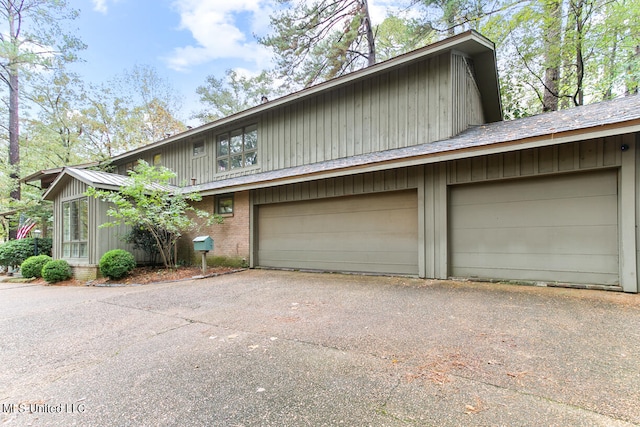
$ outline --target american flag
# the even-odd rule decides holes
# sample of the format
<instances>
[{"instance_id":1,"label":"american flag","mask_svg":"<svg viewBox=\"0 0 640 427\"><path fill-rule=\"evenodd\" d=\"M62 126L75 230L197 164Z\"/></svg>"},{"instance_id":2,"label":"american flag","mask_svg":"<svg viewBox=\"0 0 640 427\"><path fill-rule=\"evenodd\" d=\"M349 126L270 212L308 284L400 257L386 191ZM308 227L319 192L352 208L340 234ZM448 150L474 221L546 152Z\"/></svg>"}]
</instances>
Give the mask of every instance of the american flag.
<instances>
[{"instance_id":1,"label":"american flag","mask_svg":"<svg viewBox=\"0 0 640 427\"><path fill-rule=\"evenodd\" d=\"M28 233L38 224L30 218L27 219L27 220L22 223L17 232L16 239L22 239L26 237L27 237Z\"/></svg>"}]
</instances>

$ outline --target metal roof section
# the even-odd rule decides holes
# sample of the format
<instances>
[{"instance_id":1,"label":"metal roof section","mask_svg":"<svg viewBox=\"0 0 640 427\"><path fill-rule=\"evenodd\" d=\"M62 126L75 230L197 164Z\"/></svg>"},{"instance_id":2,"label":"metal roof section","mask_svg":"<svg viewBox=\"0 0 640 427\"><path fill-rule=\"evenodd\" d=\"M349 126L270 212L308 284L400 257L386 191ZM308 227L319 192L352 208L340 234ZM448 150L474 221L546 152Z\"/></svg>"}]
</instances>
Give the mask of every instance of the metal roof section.
<instances>
[{"instance_id":1,"label":"metal roof section","mask_svg":"<svg viewBox=\"0 0 640 427\"><path fill-rule=\"evenodd\" d=\"M42 197L46 200L52 200L57 192L56 189L61 182L65 182L72 178L74 178L86 184L86 185L100 189L117 191L128 183L129 177L122 175L99 171L92 170L80 169L73 167L65 167ZM148 187L150 191L162 191L175 192L182 189L179 187L169 185L165 186L153 184Z\"/></svg>"},{"instance_id":2,"label":"metal roof section","mask_svg":"<svg viewBox=\"0 0 640 427\"><path fill-rule=\"evenodd\" d=\"M474 127L450 139L408 147L332 160L313 164L220 180L184 189L190 191L199 191L204 195L272 186L321 178L353 174L355 169L359 173L445 161L476 156L563 143L640 131L640 95L619 99L510 121L498 122Z\"/></svg>"},{"instance_id":3,"label":"metal roof section","mask_svg":"<svg viewBox=\"0 0 640 427\"><path fill-rule=\"evenodd\" d=\"M111 158L110 161L118 161L126 158L133 157L150 150L181 141L207 131L256 116L268 110L291 104L329 90L360 80L395 69L400 68L429 57L438 55L448 51L454 51L466 54L477 60L475 65L477 82L481 95L486 118L490 122L502 120L502 108L501 104L494 43L474 30L470 30L424 47L376 64L290 94L212 122Z\"/></svg>"}]
</instances>

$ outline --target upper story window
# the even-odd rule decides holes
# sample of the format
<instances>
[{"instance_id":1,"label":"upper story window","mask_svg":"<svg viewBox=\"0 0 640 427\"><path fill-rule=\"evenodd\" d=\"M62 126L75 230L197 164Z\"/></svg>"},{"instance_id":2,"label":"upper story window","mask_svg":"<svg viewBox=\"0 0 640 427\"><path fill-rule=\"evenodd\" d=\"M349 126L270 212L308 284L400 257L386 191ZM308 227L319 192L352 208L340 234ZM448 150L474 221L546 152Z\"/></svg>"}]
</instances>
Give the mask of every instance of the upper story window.
<instances>
[{"instance_id":1,"label":"upper story window","mask_svg":"<svg viewBox=\"0 0 640 427\"><path fill-rule=\"evenodd\" d=\"M160 153L153 155L153 166L160 166L162 163L162 157Z\"/></svg>"},{"instance_id":2,"label":"upper story window","mask_svg":"<svg viewBox=\"0 0 640 427\"><path fill-rule=\"evenodd\" d=\"M257 125L251 125L222 134L217 136L216 153L217 172L223 172L238 168L250 167L257 164Z\"/></svg>"},{"instance_id":3,"label":"upper story window","mask_svg":"<svg viewBox=\"0 0 640 427\"><path fill-rule=\"evenodd\" d=\"M193 157L198 157L203 155L206 153L205 144L204 140L200 140L193 142Z\"/></svg>"}]
</instances>

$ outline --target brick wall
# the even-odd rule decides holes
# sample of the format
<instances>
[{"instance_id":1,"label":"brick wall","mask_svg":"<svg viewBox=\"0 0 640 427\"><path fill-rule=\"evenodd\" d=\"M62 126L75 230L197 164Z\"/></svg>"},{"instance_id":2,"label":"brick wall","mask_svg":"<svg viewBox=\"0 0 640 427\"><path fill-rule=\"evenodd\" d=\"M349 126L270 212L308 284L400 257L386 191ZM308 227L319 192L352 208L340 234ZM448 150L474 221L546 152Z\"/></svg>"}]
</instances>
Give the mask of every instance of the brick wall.
<instances>
[{"instance_id":1,"label":"brick wall","mask_svg":"<svg viewBox=\"0 0 640 427\"><path fill-rule=\"evenodd\" d=\"M214 241L214 251L207 254L207 256L225 256L235 258L243 258L249 261L249 191L240 192L234 193L234 212L232 216L224 216L224 224L214 224L208 227L206 225L201 227L190 235L185 235L181 240L179 248L180 254L179 258L188 260L197 265L200 263L200 255L193 253L192 239L199 235L209 235ZM194 203L194 207L213 214L214 206L214 196L203 197L201 202Z\"/></svg>"}]
</instances>

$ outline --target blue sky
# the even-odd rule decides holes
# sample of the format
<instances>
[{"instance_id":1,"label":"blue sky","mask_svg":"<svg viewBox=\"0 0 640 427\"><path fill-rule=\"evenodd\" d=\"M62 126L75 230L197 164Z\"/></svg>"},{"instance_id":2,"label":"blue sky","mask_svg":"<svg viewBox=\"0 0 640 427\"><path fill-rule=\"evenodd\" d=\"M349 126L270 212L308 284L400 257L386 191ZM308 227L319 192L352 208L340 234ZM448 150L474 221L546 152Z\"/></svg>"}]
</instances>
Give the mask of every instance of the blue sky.
<instances>
[{"instance_id":1,"label":"blue sky","mask_svg":"<svg viewBox=\"0 0 640 427\"><path fill-rule=\"evenodd\" d=\"M80 16L73 24L79 28L78 36L89 46L81 55L85 62L75 65L74 69L88 82L103 83L137 64L151 66L181 94L184 100L183 119L187 118L198 106L195 89L204 83L208 75L223 76L226 69L233 68L253 74L270 67L272 54L255 40L254 34L262 36L269 32L269 17L275 4L275 0L69 0L70 5L80 11ZM389 0L369 0L373 22L380 22L383 18L388 4L394 4Z\"/></svg>"}]
</instances>

